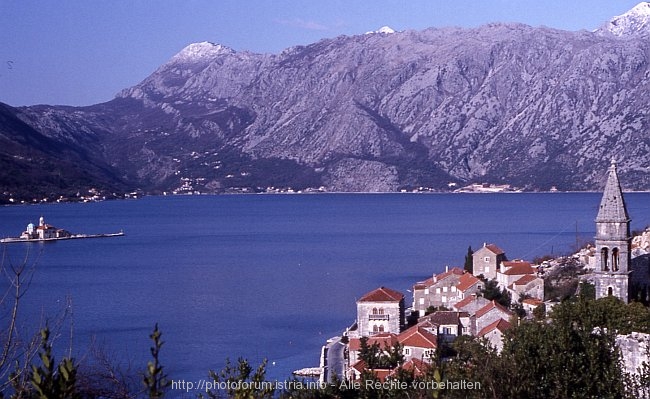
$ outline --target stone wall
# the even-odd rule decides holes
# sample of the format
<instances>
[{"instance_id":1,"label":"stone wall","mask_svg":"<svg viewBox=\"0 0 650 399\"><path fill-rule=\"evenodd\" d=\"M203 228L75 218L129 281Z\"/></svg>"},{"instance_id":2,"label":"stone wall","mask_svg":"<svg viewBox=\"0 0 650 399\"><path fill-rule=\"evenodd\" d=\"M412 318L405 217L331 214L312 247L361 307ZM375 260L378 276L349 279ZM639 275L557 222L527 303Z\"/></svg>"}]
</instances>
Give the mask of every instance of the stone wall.
<instances>
[{"instance_id":1,"label":"stone wall","mask_svg":"<svg viewBox=\"0 0 650 399\"><path fill-rule=\"evenodd\" d=\"M621 351L623 359L624 371L628 373L637 373L643 363L650 363L649 351L650 345L650 334L633 332L628 335L618 335L616 341Z\"/></svg>"}]
</instances>

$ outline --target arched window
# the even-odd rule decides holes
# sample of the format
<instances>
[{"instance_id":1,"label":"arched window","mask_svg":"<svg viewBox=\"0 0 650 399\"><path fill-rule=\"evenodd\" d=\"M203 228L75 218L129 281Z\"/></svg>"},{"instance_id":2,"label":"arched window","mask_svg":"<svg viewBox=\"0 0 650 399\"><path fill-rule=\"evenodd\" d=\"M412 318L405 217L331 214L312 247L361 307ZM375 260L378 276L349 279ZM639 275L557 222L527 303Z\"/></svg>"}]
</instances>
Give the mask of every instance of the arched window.
<instances>
[{"instance_id":1,"label":"arched window","mask_svg":"<svg viewBox=\"0 0 650 399\"><path fill-rule=\"evenodd\" d=\"M614 271L618 271L619 269L619 250L618 248L614 248L612 251L612 270Z\"/></svg>"},{"instance_id":2,"label":"arched window","mask_svg":"<svg viewBox=\"0 0 650 399\"><path fill-rule=\"evenodd\" d=\"M601 251L601 270L606 271L610 270L609 269L608 262L608 256L609 256L608 252L608 248L604 247Z\"/></svg>"},{"instance_id":3,"label":"arched window","mask_svg":"<svg viewBox=\"0 0 650 399\"><path fill-rule=\"evenodd\" d=\"M373 328L373 333L377 333L379 330L378 326L376 325L374 325Z\"/></svg>"},{"instance_id":4,"label":"arched window","mask_svg":"<svg viewBox=\"0 0 650 399\"><path fill-rule=\"evenodd\" d=\"M384 327L385 326L381 325L379 327L379 332L384 332Z\"/></svg>"},{"instance_id":5,"label":"arched window","mask_svg":"<svg viewBox=\"0 0 650 399\"><path fill-rule=\"evenodd\" d=\"M612 287L608 287L608 296L613 296L613 289Z\"/></svg>"},{"instance_id":6,"label":"arched window","mask_svg":"<svg viewBox=\"0 0 650 399\"><path fill-rule=\"evenodd\" d=\"M372 313L373 315L377 315L378 314L378 310L377 308L373 308Z\"/></svg>"},{"instance_id":7,"label":"arched window","mask_svg":"<svg viewBox=\"0 0 650 399\"><path fill-rule=\"evenodd\" d=\"M379 308L379 315L383 315L384 314L384 310L383 308Z\"/></svg>"}]
</instances>

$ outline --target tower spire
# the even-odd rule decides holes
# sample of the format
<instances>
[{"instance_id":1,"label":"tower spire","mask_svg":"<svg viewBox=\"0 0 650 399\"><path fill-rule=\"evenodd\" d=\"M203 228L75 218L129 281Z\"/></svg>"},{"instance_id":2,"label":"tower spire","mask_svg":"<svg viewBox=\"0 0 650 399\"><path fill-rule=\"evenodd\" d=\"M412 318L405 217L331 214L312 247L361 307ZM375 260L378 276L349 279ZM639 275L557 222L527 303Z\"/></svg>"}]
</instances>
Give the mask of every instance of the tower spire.
<instances>
[{"instance_id":1,"label":"tower spire","mask_svg":"<svg viewBox=\"0 0 650 399\"><path fill-rule=\"evenodd\" d=\"M627 211L617 173L617 167L616 160L613 159L608 170L608 176L596 221L597 223L610 222L626 222L630 220Z\"/></svg>"},{"instance_id":2,"label":"tower spire","mask_svg":"<svg viewBox=\"0 0 650 399\"><path fill-rule=\"evenodd\" d=\"M624 302L628 301L628 288L631 259L630 219L628 215L617 173L616 161L612 160L608 173L607 180L596 219L596 233L595 242L597 263L594 273L595 290L597 299L607 296L616 296Z\"/></svg>"}]
</instances>

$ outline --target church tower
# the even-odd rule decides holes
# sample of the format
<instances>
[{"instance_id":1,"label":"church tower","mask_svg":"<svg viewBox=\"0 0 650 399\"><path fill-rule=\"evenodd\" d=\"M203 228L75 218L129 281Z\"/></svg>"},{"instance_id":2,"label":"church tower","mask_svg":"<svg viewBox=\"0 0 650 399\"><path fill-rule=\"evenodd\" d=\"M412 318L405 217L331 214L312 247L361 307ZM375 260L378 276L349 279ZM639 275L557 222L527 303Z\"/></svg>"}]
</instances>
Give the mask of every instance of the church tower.
<instances>
[{"instance_id":1,"label":"church tower","mask_svg":"<svg viewBox=\"0 0 650 399\"><path fill-rule=\"evenodd\" d=\"M613 296L617 297L626 303L628 302L628 284L631 260L630 247L631 242L630 231L630 222L617 174L616 162L612 161L608 171L608 175L606 184L596 220L596 234L595 241L597 262L594 273L594 278L596 299L608 296Z\"/></svg>"}]
</instances>

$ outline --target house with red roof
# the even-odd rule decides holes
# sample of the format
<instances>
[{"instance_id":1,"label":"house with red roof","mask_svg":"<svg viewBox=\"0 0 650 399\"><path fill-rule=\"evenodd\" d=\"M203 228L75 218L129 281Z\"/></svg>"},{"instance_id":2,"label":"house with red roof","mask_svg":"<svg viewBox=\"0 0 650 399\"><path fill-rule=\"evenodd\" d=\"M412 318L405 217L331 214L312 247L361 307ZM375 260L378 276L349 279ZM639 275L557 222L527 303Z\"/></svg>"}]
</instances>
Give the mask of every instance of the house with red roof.
<instances>
[{"instance_id":1,"label":"house with red roof","mask_svg":"<svg viewBox=\"0 0 650 399\"><path fill-rule=\"evenodd\" d=\"M471 316L475 316L476 312L487 305L490 301L481 296L477 295L471 295L456 303L452 308L454 310L463 312L467 312Z\"/></svg>"},{"instance_id":2,"label":"house with red roof","mask_svg":"<svg viewBox=\"0 0 650 399\"><path fill-rule=\"evenodd\" d=\"M517 301L521 298L526 297L534 298L540 300L544 300L544 280L536 275L534 274L529 274L523 276L514 282L509 286L507 288L510 293L513 302Z\"/></svg>"},{"instance_id":3,"label":"house with red roof","mask_svg":"<svg viewBox=\"0 0 650 399\"><path fill-rule=\"evenodd\" d=\"M438 336L438 342L450 343L454 341L458 336L470 334L470 316L467 312L451 311L437 311L435 312L420 318L418 321L418 325L424 327Z\"/></svg>"},{"instance_id":4,"label":"house with red roof","mask_svg":"<svg viewBox=\"0 0 650 399\"><path fill-rule=\"evenodd\" d=\"M410 328L398 335L398 339L403 348L402 351L406 362L412 359L417 359L426 362L430 362L436 351L438 344L438 339L435 334L419 325L417 325Z\"/></svg>"},{"instance_id":5,"label":"house with red roof","mask_svg":"<svg viewBox=\"0 0 650 399\"><path fill-rule=\"evenodd\" d=\"M544 300L544 280L537 275L537 270L528 261L519 260L505 261L501 263L500 269L497 273L497 282L499 287L510 292L513 302L517 301L523 297L531 297Z\"/></svg>"},{"instance_id":6,"label":"house with red roof","mask_svg":"<svg viewBox=\"0 0 650 399\"><path fill-rule=\"evenodd\" d=\"M535 298L527 298L522 301L522 303L523 309L526 311L527 317L532 317L533 311L538 307L545 304L542 300Z\"/></svg>"},{"instance_id":7,"label":"house with red roof","mask_svg":"<svg viewBox=\"0 0 650 399\"><path fill-rule=\"evenodd\" d=\"M357 330L350 332L358 337L369 336L384 333L399 333L404 325L404 314L405 310L404 301L404 295L398 291L382 286L362 296L357 302Z\"/></svg>"},{"instance_id":8,"label":"house with red roof","mask_svg":"<svg viewBox=\"0 0 650 399\"><path fill-rule=\"evenodd\" d=\"M381 333L368 337L367 344L369 346L378 345L380 350L386 353L399 342L397 333ZM358 355L361 348L361 338L350 338L348 346L349 358L349 364L352 365L359 361Z\"/></svg>"},{"instance_id":9,"label":"house with red roof","mask_svg":"<svg viewBox=\"0 0 650 399\"><path fill-rule=\"evenodd\" d=\"M379 380L383 382L394 370L388 369L367 369L367 365L363 360L359 360L350 366L347 371L347 379L354 381L360 380L363 372L367 370L374 374Z\"/></svg>"},{"instance_id":10,"label":"house with red roof","mask_svg":"<svg viewBox=\"0 0 650 399\"><path fill-rule=\"evenodd\" d=\"M392 370L388 377L391 378L397 378L399 375L399 369L412 373L413 377L417 378L422 377L428 372L430 368L430 364L423 361L419 359L413 358L404 363L402 366L397 369Z\"/></svg>"},{"instance_id":11,"label":"house with red roof","mask_svg":"<svg viewBox=\"0 0 650 399\"><path fill-rule=\"evenodd\" d=\"M507 321L501 318L486 326L479 331L477 335L478 337L485 338L499 353L503 348L503 336L506 330L511 329L511 324Z\"/></svg>"},{"instance_id":12,"label":"house with red roof","mask_svg":"<svg viewBox=\"0 0 650 399\"><path fill-rule=\"evenodd\" d=\"M413 311L418 311L420 315L424 315L427 309L432 306L437 308L443 306L448 308L461 299L457 287L462 276L467 273L462 268L455 267L451 269L447 268L445 272L435 275L431 278L421 282L416 283L413 287L413 294L414 298L413 307Z\"/></svg>"},{"instance_id":13,"label":"house with red roof","mask_svg":"<svg viewBox=\"0 0 650 399\"><path fill-rule=\"evenodd\" d=\"M507 259L504 251L494 244L490 244L484 243L483 247L473 252L473 275L478 276L483 275L487 280L496 278L496 274L500 264Z\"/></svg>"},{"instance_id":14,"label":"house with red roof","mask_svg":"<svg viewBox=\"0 0 650 399\"><path fill-rule=\"evenodd\" d=\"M536 271L529 262L521 260L515 260L513 261L506 261L502 262L496 278L499 286L506 289L511 284L525 275L535 275Z\"/></svg>"},{"instance_id":15,"label":"house with red roof","mask_svg":"<svg viewBox=\"0 0 650 399\"><path fill-rule=\"evenodd\" d=\"M478 335L478 332L482 331L485 327L501 319L508 321L513 315L513 313L493 300L482 308L478 310L474 316L473 331L473 335Z\"/></svg>"},{"instance_id":16,"label":"house with red roof","mask_svg":"<svg viewBox=\"0 0 650 399\"><path fill-rule=\"evenodd\" d=\"M478 293L483 287L483 283L480 279L469 273L464 273L459 279L456 289L458 293L458 299L461 300Z\"/></svg>"}]
</instances>

